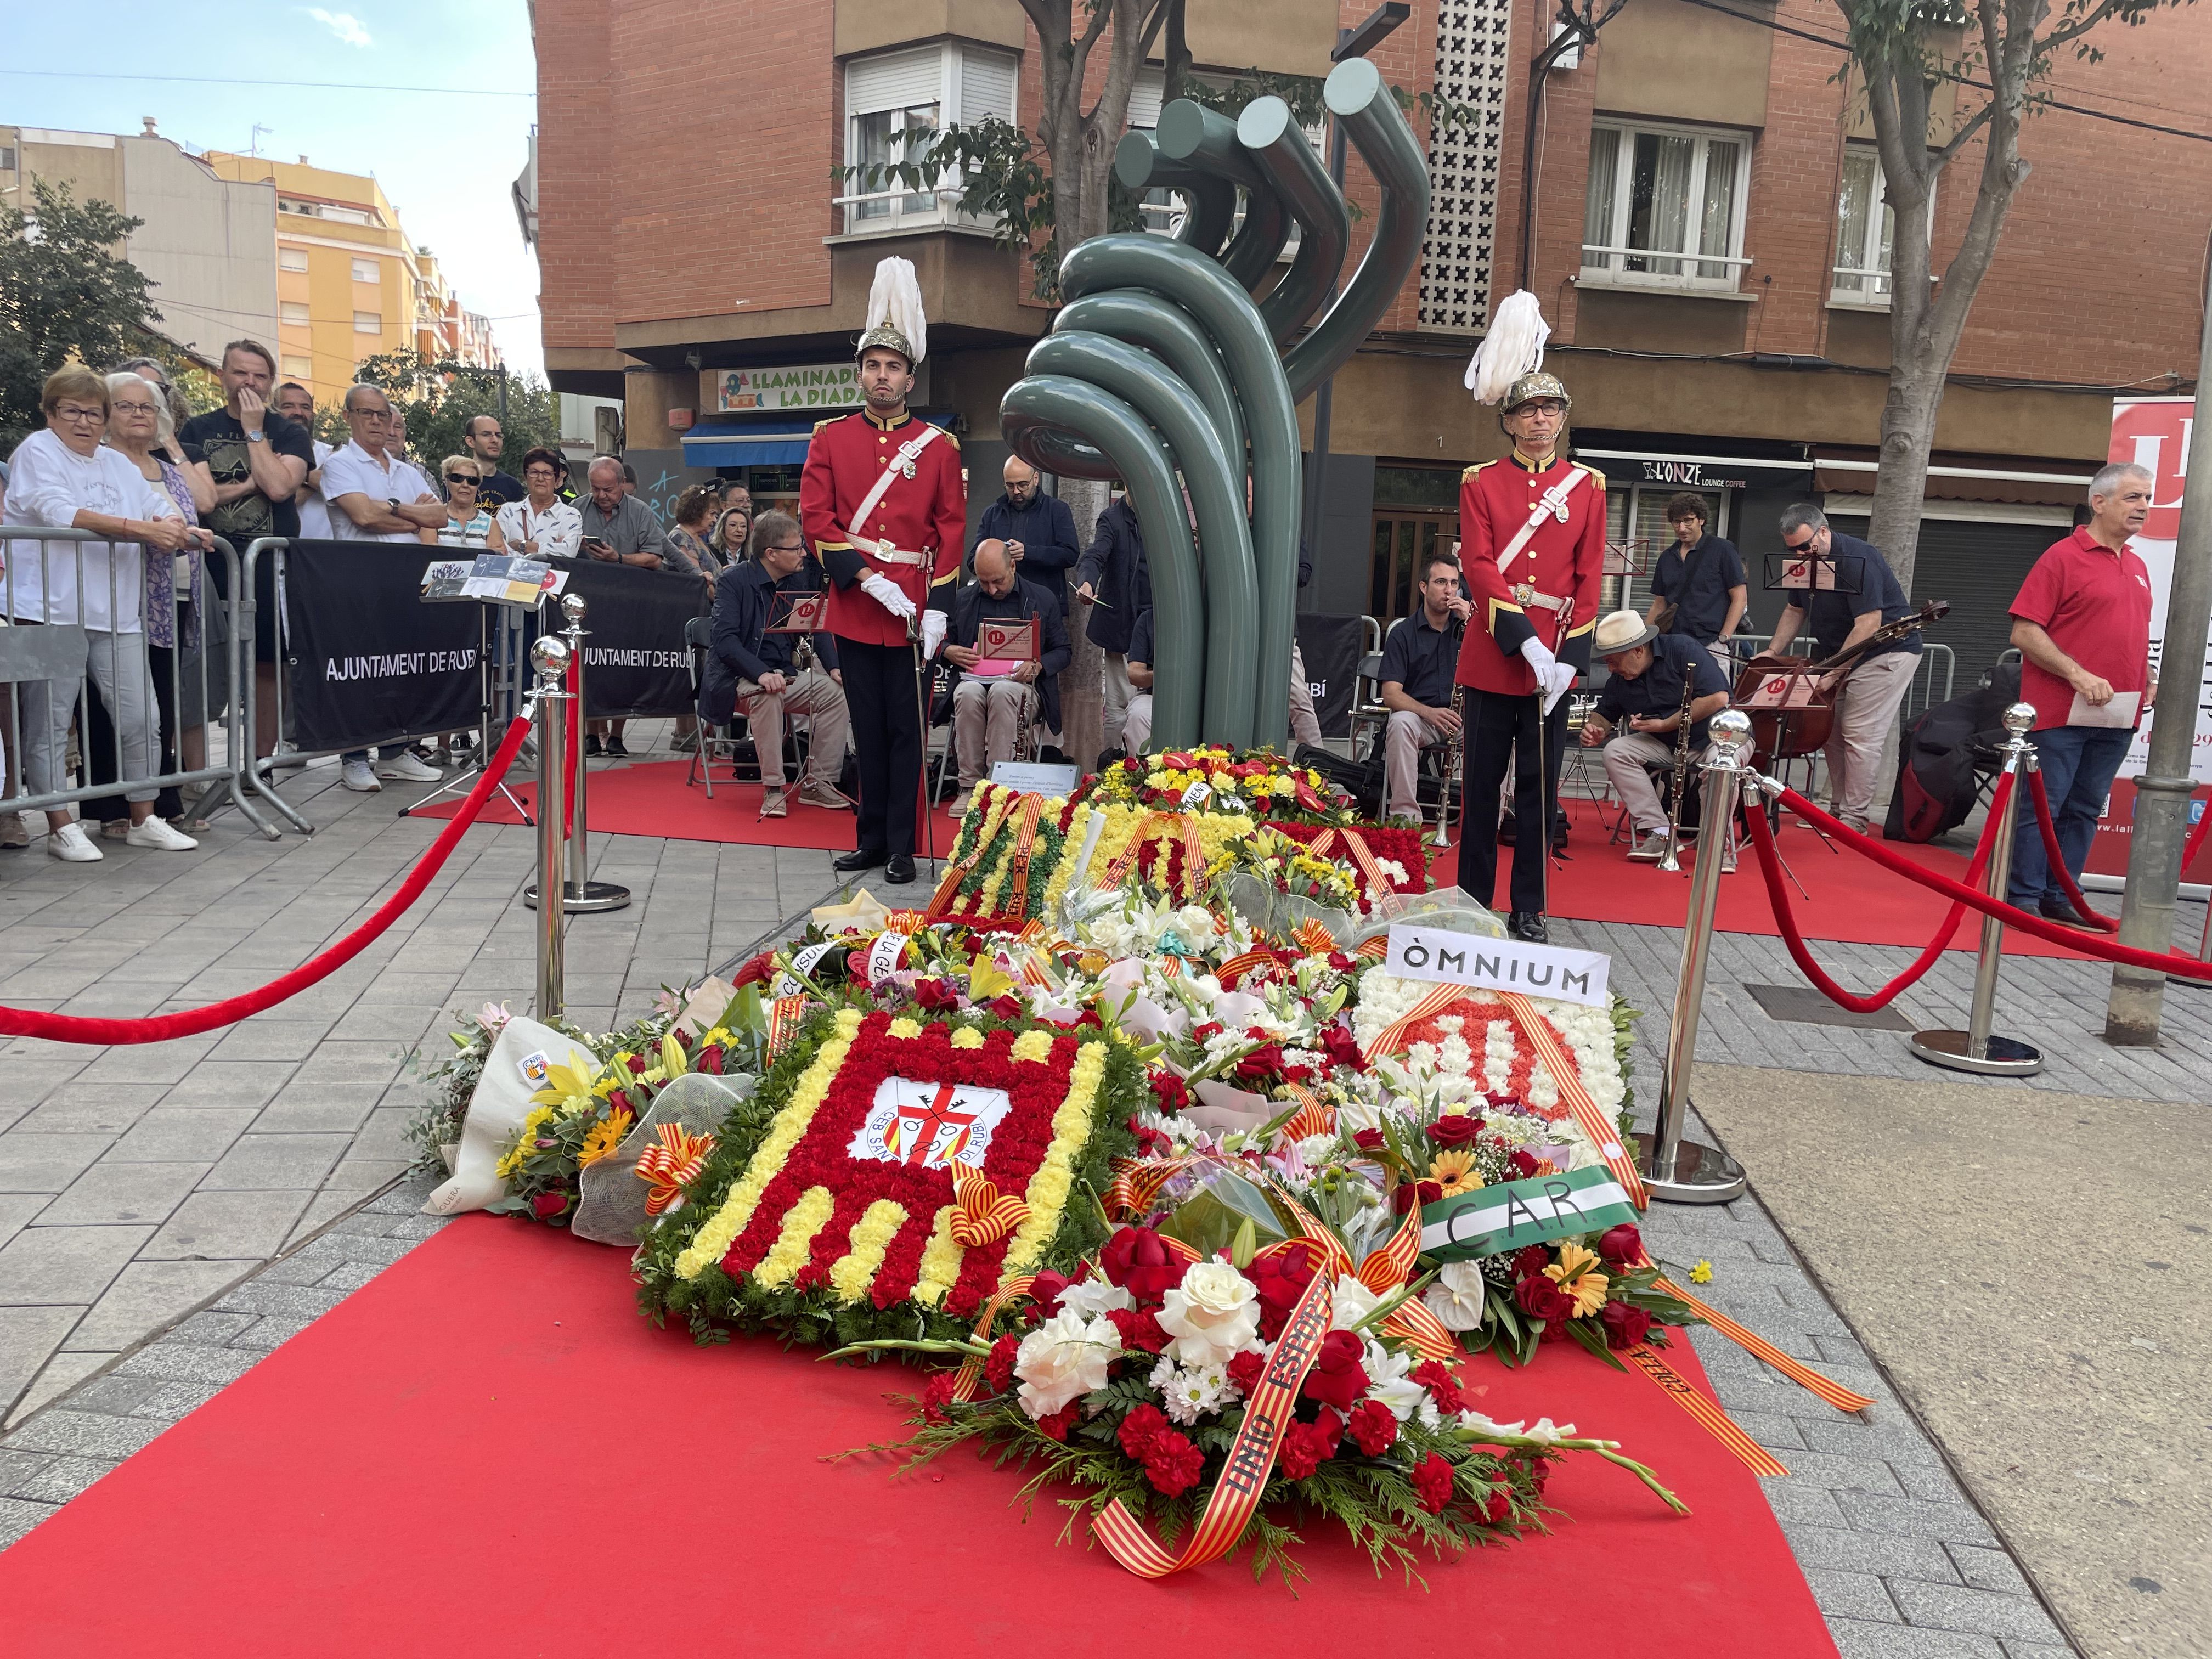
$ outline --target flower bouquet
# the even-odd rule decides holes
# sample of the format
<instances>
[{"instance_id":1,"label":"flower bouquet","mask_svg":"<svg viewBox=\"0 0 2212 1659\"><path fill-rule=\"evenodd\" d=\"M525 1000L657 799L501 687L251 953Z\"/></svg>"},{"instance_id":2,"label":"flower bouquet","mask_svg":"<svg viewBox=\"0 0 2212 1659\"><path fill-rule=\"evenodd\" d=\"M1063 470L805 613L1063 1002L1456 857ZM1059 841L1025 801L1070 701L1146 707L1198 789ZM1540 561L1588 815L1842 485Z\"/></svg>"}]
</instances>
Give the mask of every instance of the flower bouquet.
<instances>
[{"instance_id":1,"label":"flower bouquet","mask_svg":"<svg viewBox=\"0 0 2212 1659\"><path fill-rule=\"evenodd\" d=\"M1106 768L1076 791L1076 798L1100 805L1120 804L1161 812L1208 811L1322 826L1350 824L1356 815L1317 771L1293 765L1271 750L1236 751L1222 746L1203 746L1148 757L1132 756Z\"/></svg>"}]
</instances>

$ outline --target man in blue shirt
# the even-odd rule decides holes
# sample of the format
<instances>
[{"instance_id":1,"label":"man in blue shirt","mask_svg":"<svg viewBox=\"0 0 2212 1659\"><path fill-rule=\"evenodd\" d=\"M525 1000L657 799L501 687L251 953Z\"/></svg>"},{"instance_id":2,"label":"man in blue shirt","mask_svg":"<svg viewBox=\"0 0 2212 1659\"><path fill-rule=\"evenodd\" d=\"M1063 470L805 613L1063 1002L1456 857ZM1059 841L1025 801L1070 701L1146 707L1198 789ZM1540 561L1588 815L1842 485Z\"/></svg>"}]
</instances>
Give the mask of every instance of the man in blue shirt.
<instances>
[{"instance_id":1,"label":"man in blue shirt","mask_svg":"<svg viewBox=\"0 0 2212 1659\"><path fill-rule=\"evenodd\" d=\"M1419 751L1459 734L1462 720L1454 708L1454 675L1471 605L1462 592L1460 565L1449 554L1437 554L1428 561L1420 585L1421 607L1390 629L1382 653L1380 676L1382 701L1391 711L1385 733L1385 818L1419 818L1418 771Z\"/></svg>"},{"instance_id":2,"label":"man in blue shirt","mask_svg":"<svg viewBox=\"0 0 2212 1659\"><path fill-rule=\"evenodd\" d=\"M1037 471L1018 457L1009 456L1002 471L1004 493L985 508L969 540L969 553L971 572L975 551L985 539L1005 542L1022 580L1048 590L1057 599L1063 620L1067 613L1066 576L1082 556L1070 507L1062 500L1042 495Z\"/></svg>"},{"instance_id":3,"label":"man in blue shirt","mask_svg":"<svg viewBox=\"0 0 2212 1659\"><path fill-rule=\"evenodd\" d=\"M1666 515L1676 535L1676 544L1662 552L1654 566L1648 620L1668 634L1683 635L1708 646L1718 644L1725 653L1747 607L1748 581L1739 551L1729 540L1707 533L1707 507L1704 496L1683 491L1667 501Z\"/></svg>"},{"instance_id":4,"label":"man in blue shirt","mask_svg":"<svg viewBox=\"0 0 2212 1659\"><path fill-rule=\"evenodd\" d=\"M1807 566L1777 624L1770 649L1778 655L1809 625L1818 661L1857 646L1881 627L1911 615L1911 605L1881 551L1865 541L1833 532L1820 508L1801 503L1787 508L1780 520L1784 549ZM1882 748L1917 669L1922 646L1917 632L1907 632L1823 678L1821 685L1834 699L1831 732L1826 752L1832 813L1855 830L1865 830L1870 815Z\"/></svg>"},{"instance_id":5,"label":"man in blue shirt","mask_svg":"<svg viewBox=\"0 0 2212 1659\"><path fill-rule=\"evenodd\" d=\"M799 523L789 514L772 511L761 514L752 528L752 556L726 569L716 584L712 645L702 673L698 709L704 720L725 725L740 708L747 717L763 786L763 817L787 816L783 754L787 716L804 714L810 720L811 741L799 800L828 810L845 810L851 805L836 787L846 752L849 719L834 635L826 629L809 634L773 631L788 621L793 598L822 591L821 572L809 562Z\"/></svg>"}]
</instances>

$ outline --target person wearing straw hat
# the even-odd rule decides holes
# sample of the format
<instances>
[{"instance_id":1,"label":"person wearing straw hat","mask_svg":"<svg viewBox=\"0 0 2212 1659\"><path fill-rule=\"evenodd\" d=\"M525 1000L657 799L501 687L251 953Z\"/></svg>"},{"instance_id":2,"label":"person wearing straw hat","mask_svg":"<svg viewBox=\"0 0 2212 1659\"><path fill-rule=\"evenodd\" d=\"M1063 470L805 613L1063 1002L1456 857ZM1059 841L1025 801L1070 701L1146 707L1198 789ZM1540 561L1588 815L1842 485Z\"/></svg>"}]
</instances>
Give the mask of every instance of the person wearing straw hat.
<instances>
[{"instance_id":1,"label":"person wearing straw hat","mask_svg":"<svg viewBox=\"0 0 2212 1659\"><path fill-rule=\"evenodd\" d=\"M843 674L859 768L858 846L833 863L843 873L882 866L889 884L911 883L925 732L921 706L921 667L942 641L945 612L927 609L933 587L958 577L966 529L965 486L957 440L908 412L915 368L926 356L926 318L912 264L896 256L878 262L856 356L866 408L816 426L801 477L801 526L831 580L829 619Z\"/></svg>"},{"instance_id":2,"label":"person wearing straw hat","mask_svg":"<svg viewBox=\"0 0 2212 1659\"><path fill-rule=\"evenodd\" d=\"M1562 381L1540 368L1547 330L1534 296L1522 290L1504 301L1464 380L1479 401L1500 407L1499 423L1514 444L1507 457L1466 471L1459 496L1462 576L1474 611L1463 637L1455 679L1465 689L1464 829L1459 863L1459 884L1487 906L1495 896L1499 797L1509 760L1515 773L1516 836L1508 929L1516 939L1543 944L1549 846L1566 730L1565 692L1588 664L1603 574L1605 517L1603 475L1566 459L1561 442L1571 401Z\"/></svg>"},{"instance_id":3,"label":"person wearing straw hat","mask_svg":"<svg viewBox=\"0 0 2212 1659\"><path fill-rule=\"evenodd\" d=\"M1708 721L1730 702L1729 680L1707 647L1686 634L1665 633L1632 610L1620 610L1600 618L1593 632L1593 650L1610 671L1595 709L1584 724L1580 741L1586 746L1603 745L1603 767L1631 821L1630 860L1657 863L1664 855L1669 821L1649 770L1653 765L1672 765L1678 752L1684 714L1685 681L1688 680L1689 761L1693 765L1702 758L1708 744Z\"/></svg>"}]
</instances>

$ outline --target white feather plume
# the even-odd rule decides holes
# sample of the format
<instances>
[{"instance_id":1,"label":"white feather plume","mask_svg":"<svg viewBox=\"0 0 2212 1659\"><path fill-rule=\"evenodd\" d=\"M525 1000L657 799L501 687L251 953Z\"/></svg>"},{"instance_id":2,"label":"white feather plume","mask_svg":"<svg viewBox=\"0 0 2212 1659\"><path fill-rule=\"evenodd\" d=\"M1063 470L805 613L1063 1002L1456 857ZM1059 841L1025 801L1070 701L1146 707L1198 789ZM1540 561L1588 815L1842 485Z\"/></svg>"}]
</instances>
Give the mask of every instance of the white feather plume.
<instances>
[{"instance_id":1,"label":"white feather plume","mask_svg":"<svg viewBox=\"0 0 2212 1659\"><path fill-rule=\"evenodd\" d=\"M1481 404L1494 404L1500 401L1517 379L1540 368L1550 331L1535 295L1523 289L1512 294L1499 305L1484 340L1480 343L1464 374L1464 384Z\"/></svg>"},{"instance_id":2,"label":"white feather plume","mask_svg":"<svg viewBox=\"0 0 2212 1659\"><path fill-rule=\"evenodd\" d=\"M902 257L889 257L878 261L866 309L866 329L872 330L887 322L912 343L917 362L927 356L927 321L914 264Z\"/></svg>"}]
</instances>

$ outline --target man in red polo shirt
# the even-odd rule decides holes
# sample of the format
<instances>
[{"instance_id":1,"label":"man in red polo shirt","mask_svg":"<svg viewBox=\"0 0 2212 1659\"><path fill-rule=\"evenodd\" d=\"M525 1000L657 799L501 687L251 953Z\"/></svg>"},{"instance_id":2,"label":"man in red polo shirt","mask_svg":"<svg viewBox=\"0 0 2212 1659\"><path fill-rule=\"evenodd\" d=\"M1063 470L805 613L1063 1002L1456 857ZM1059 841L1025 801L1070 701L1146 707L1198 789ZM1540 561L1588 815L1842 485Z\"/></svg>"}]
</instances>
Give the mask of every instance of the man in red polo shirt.
<instances>
[{"instance_id":1,"label":"man in red polo shirt","mask_svg":"<svg viewBox=\"0 0 2212 1659\"><path fill-rule=\"evenodd\" d=\"M2148 661L2152 595L2148 569L2128 542L2144 525L2156 482L2144 468L2113 463L2097 473L2089 488L2090 520L2038 559L2011 605L2011 641L2023 653L2021 696L2037 710L2033 737L2067 871L2077 882L2113 779L2157 688ZM2093 926L2075 910L2047 859L2030 791L2022 787L2008 896L2010 903L2072 926Z\"/></svg>"}]
</instances>

